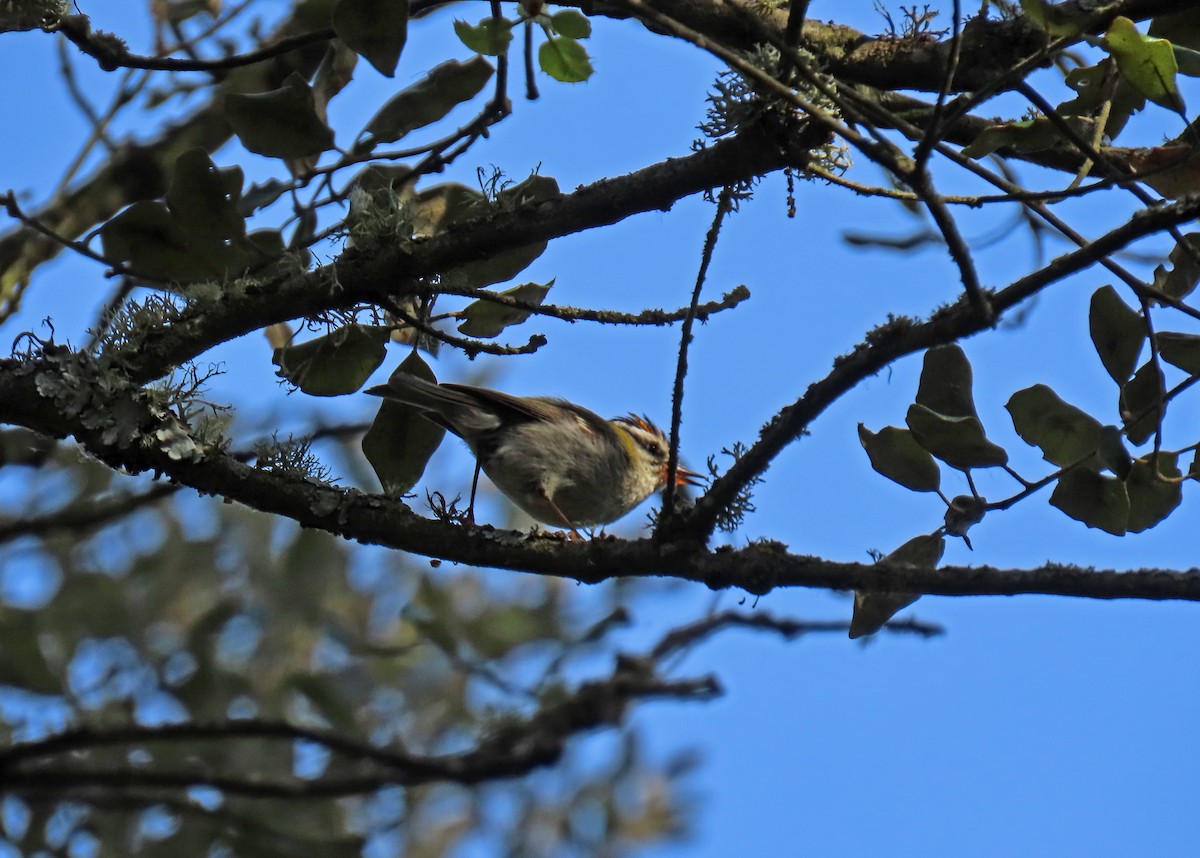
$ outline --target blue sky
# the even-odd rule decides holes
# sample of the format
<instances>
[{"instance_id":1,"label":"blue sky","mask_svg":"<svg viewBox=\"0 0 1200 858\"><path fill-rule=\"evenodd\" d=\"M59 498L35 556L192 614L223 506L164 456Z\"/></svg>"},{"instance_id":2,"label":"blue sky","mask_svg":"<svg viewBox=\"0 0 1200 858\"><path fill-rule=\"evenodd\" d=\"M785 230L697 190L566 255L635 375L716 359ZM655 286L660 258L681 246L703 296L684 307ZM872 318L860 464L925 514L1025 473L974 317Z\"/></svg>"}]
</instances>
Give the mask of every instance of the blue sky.
<instances>
[{"instance_id":1,"label":"blue sky","mask_svg":"<svg viewBox=\"0 0 1200 858\"><path fill-rule=\"evenodd\" d=\"M1200 706L1200 676L1189 660L1200 644L1196 605L1019 598L923 599L903 614L942 624L949 634L932 641L886 636L865 645L829 635L786 643L762 634L731 632L695 650L680 670L718 673L728 694L709 705L648 704L634 713L657 755L696 745L706 758L690 782L698 799L693 840L649 850L654 856L724 856L732 854L1070 855L1193 854L1199 742L1192 720ZM923 315L958 296L958 277L945 251L935 247L905 256L849 247L840 239L845 230L899 234L914 227L897 205L806 182L797 186L798 217L787 219L783 182L772 176L724 229L708 279L707 298L744 283L754 296L743 308L715 317L697 333L684 409L683 453L694 465L736 441L751 442L770 415L794 399L889 313ZM475 164L496 164L518 179L536 168L566 189L687 152L718 65L695 49L647 33L636 24L598 21L589 47L598 72L587 84L568 86L544 80L538 103L515 100L515 114L446 176L472 184ZM920 370L920 356L902 361L842 399L773 465L755 498L758 509L731 543L769 535L801 553L861 561L940 525L943 509L935 496L911 494L870 471L854 426L901 425ZM1047 473L1039 455L1016 438L1003 406L1015 390L1043 381L1081 407L1115 420L1116 392L1087 339L1087 297L1108 280L1091 270L1042 295L1023 326L975 337L962 344L976 371L976 402L985 425L1028 477ZM556 281L552 302L629 310L686 304L713 206L695 198L610 228L558 240L521 278ZM554 393L610 415L636 410L666 421L677 343L674 329L618 330L538 321L551 343L536 356L475 363L442 357L436 371L447 380L485 370L495 385L519 394ZM1050 560L1113 568L1194 566L1194 498L1161 526L1141 536L1118 538L1086 529L1036 497L974 528L975 553L952 541L945 562L1030 567ZM84 126L64 103L49 36L6 36L0 75L18 68L33 85L5 91L8 110L25 117L0 138L0 188L33 189L38 197L72 154ZM214 355L234 368L223 393L235 403L250 390L264 416L288 410L264 341L251 335ZM406 85L433 62L468 54L450 35L451 17L483 14L480 4L431 16L414 27L396 79ZM44 275L81 292L52 311L60 331L78 340L99 295L95 265L63 258ZM848 618L848 598L816 590L771 593L746 608L802 618ZM357 79L330 112L334 127L359 128L394 84L361 66ZM631 645L709 608L714 594L691 585L671 591L631 636ZM1028 241L1020 234L979 254L983 283L999 287L1035 266ZM1124 219L1129 199L1108 193L1061 210L1083 232L1096 235ZM812 3L813 17L842 16L872 32L883 28L867 4ZM447 449L434 462L435 479L470 479L462 451ZM994 499L1016 490L1009 477L989 472L977 475L980 492ZM133 48L145 48L114 7L96 11L98 25L130 35ZM963 217L968 237L986 234L1006 216L985 212ZM369 417L375 404L352 396L324 406ZM35 301L7 331L39 322L47 307ZM1023 171L1031 187L1064 186L1070 179ZM1195 404L1184 400L1173 414L1179 425L1194 425ZM1169 118L1142 134L1147 143L1173 132ZM732 608L741 594L725 593L717 604ZM862 181L881 178L859 159ZM944 473L949 495L966 490ZM948 175L942 188L957 191L961 181ZM231 148L217 162L242 160Z\"/></svg>"}]
</instances>

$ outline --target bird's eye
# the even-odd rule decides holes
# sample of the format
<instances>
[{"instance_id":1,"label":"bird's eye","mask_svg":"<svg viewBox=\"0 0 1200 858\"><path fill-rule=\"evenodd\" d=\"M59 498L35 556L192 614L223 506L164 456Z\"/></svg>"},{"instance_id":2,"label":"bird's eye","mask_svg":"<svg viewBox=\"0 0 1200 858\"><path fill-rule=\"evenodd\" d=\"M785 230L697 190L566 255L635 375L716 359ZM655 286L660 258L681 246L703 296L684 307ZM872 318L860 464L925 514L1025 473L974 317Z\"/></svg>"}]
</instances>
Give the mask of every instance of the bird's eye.
<instances>
[{"instance_id":1,"label":"bird's eye","mask_svg":"<svg viewBox=\"0 0 1200 858\"><path fill-rule=\"evenodd\" d=\"M645 446L651 456L655 458L660 458L663 454L663 450L660 444L656 442L651 442Z\"/></svg>"}]
</instances>

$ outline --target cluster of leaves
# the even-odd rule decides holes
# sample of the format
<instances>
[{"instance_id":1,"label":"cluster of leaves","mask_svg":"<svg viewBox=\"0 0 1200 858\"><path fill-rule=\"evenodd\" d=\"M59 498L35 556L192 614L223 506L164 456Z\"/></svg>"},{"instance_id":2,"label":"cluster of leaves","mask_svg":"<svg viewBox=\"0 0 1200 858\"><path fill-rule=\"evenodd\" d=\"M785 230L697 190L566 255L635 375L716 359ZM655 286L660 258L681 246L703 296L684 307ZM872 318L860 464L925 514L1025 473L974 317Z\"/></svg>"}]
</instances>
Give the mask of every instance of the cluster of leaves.
<instances>
[{"instance_id":1,"label":"cluster of leaves","mask_svg":"<svg viewBox=\"0 0 1200 858\"><path fill-rule=\"evenodd\" d=\"M546 4L540 0L522 0L518 5L519 16L516 21L503 17L487 17L475 26L461 20L455 22L455 31L464 44L481 55L497 56L506 55L513 38L513 29L520 25L526 27L526 39L534 26L540 28L546 38L538 48L537 57L541 70L554 79L563 82L573 83L586 81L594 72L589 56L581 41L591 36L591 22L575 9L566 9L551 13L544 11Z\"/></svg>"},{"instance_id":2,"label":"cluster of leaves","mask_svg":"<svg viewBox=\"0 0 1200 858\"><path fill-rule=\"evenodd\" d=\"M1177 75L1200 76L1200 31L1187 13L1157 17L1144 36L1128 18L1117 16L1103 35L1086 39L1106 55L1093 65L1076 67L1066 73L1064 81L1076 96L1057 105L1053 113L989 126L962 153L977 159L1001 150L1029 153L1064 144L1071 133L1099 149L1102 141L1113 142L1125 127L1131 115L1143 109L1147 100L1185 117L1185 105L1177 83ZM1200 188L1200 176L1190 158L1191 148L1179 140L1138 153L1133 162L1146 183L1166 197L1178 197ZM1027 17L1053 37L1079 35L1086 19L1087 11L1070 12L1073 7L1046 4L1043 0L1021 0Z\"/></svg>"},{"instance_id":3,"label":"cluster of leaves","mask_svg":"<svg viewBox=\"0 0 1200 858\"><path fill-rule=\"evenodd\" d=\"M387 776L271 725L287 725L327 733L367 749L439 753L492 734L568 684L576 657L593 653L620 627L625 595L583 603L578 590L553 579L524 578L500 584L475 575L440 575L395 552L375 552L367 563L354 562L346 542L213 499L162 500L172 493L154 485L129 489L128 479L61 448L39 462L39 484L55 487L24 498L25 508L0 511L0 543L30 585L19 602L0 603L0 713L0 768L6 772L0 850L71 852L103 844L129 855L208 854L213 847L237 854L283 855L306 851L357 857L368 842L389 852L440 853L466 838L484 836L502 852L529 854L534 844L653 839L678 830L680 805L675 783L687 766L649 767L633 733L585 761L568 755L560 767L508 785L507 807L524 807L477 829L497 795L490 786L391 787ZM580 616L598 619L590 636L570 631ZM362 777L361 789L343 793L321 787ZM655 799L634 805L622 798L632 790ZM302 815L290 808L295 795L307 796ZM172 726L194 732L154 737Z\"/></svg>"},{"instance_id":4,"label":"cluster of leaves","mask_svg":"<svg viewBox=\"0 0 1200 858\"><path fill-rule=\"evenodd\" d=\"M980 506L980 510L1005 508L1037 488L1054 483L1050 503L1074 519L1116 535L1143 532L1165 519L1182 502L1182 483L1200 474L1200 440L1173 451L1162 448L1163 424L1170 402L1200 380L1200 336L1188 332L1154 331L1150 340L1152 303L1146 300L1137 311L1125 303L1110 285L1093 293L1088 317L1092 341L1105 370L1117 385L1116 422L1106 422L1062 400L1048 385L1038 384L1014 393L1006 405L1018 437L1041 451L1044 459L1059 470L1035 482L1020 477L1008 467L1008 452L987 438L973 403L970 365L960 346L942 346L926 352L918 393L907 414L905 428L887 427L876 433L859 424L859 438L875 470L915 492L941 492L940 461L958 470L1003 467L1021 483L1022 490L1015 498ZM1200 233L1184 235L1172 257L1173 267L1159 266L1154 289L1167 302L1178 303L1200 283L1200 264L1196 258ZM1183 378L1168 390L1163 364L1182 370ZM1186 477L1177 465L1181 454L1194 453ZM1125 444L1141 447L1153 441L1152 450L1135 457ZM956 535L966 535L962 526L948 530ZM1139 366L1148 343L1149 355Z\"/></svg>"}]
</instances>

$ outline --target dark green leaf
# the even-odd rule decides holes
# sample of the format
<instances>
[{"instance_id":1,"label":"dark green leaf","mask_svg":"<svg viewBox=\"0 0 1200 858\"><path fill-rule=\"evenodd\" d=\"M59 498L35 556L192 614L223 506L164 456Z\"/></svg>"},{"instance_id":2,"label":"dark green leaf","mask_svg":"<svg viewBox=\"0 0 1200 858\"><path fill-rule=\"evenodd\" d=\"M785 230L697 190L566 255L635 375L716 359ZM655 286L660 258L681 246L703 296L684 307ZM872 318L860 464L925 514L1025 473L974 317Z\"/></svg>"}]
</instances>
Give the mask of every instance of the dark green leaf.
<instances>
[{"instance_id":1,"label":"dark green leaf","mask_svg":"<svg viewBox=\"0 0 1200 858\"><path fill-rule=\"evenodd\" d=\"M941 415L953 417L978 417L973 401L972 387L973 381L971 365L960 346L951 344L932 348L925 353L916 401L920 405Z\"/></svg>"},{"instance_id":2,"label":"dark green leaf","mask_svg":"<svg viewBox=\"0 0 1200 858\"><path fill-rule=\"evenodd\" d=\"M409 5L408 0L338 0L333 12L332 25L339 38L358 54L362 56L383 75L392 77L406 41Z\"/></svg>"},{"instance_id":3,"label":"dark green leaf","mask_svg":"<svg viewBox=\"0 0 1200 858\"><path fill-rule=\"evenodd\" d=\"M244 216L249 216L259 209L269 206L286 193L291 187L290 183L272 178L260 184L251 185L242 196L239 202L239 212Z\"/></svg>"},{"instance_id":4,"label":"dark green leaf","mask_svg":"<svg viewBox=\"0 0 1200 858\"><path fill-rule=\"evenodd\" d=\"M1200 51L1200 8L1191 3L1191 8L1172 13L1155 15L1150 24L1148 34L1153 37L1168 38L1173 45L1185 47Z\"/></svg>"},{"instance_id":5,"label":"dark green leaf","mask_svg":"<svg viewBox=\"0 0 1200 858\"><path fill-rule=\"evenodd\" d=\"M1112 59L1107 57L1095 66L1074 68L1065 75L1064 82L1076 92L1076 97L1057 106L1056 111L1062 116L1092 116L1099 112L1107 100L1109 106L1104 134L1113 140L1120 134L1132 114L1144 108L1146 99L1119 74Z\"/></svg>"},{"instance_id":6,"label":"dark green leaf","mask_svg":"<svg viewBox=\"0 0 1200 858\"><path fill-rule=\"evenodd\" d=\"M1158 346L1160 358L1185 371L1191 376L1200 375L1200 336L1196 335L1176 332L1156 332L1155 339Z\"/></svg>"},{"instance_id":7,"label":"dark green leaf","mask_svg":"<svg viewBox=\"0 0 1200 858\"><path fill-rule=\"evenodd\" d=\"M1176 75L1178 68L1171 43L1164 39L1143 36L1129 18L1116 16L1105 34L1104 43L1116 61L1119 69L1130 84L1149 99L1162 106L1180 113L1184 112L1185 106L1177 86Z\"/></svg>"},{"instance_id":8,"label":"dark green leaf","mask_svg":"<svg viewBox=\"0 0 1200 858\"><path fill-rule=\"evenodd\" d=\"M61 694L63 690L63 676L49 665L42 650L42 633L49 630L39 628L39 613L0 605L0 638L3 642L4 657L0 659L0 685L6 685L39 694Z\"/></svg>"},{"instance_id":9,"label":"dark green leaf","mask_svg":"<svg viewBox=\"0 0 1200 858\"><path fill-rule=\"evenodd\" d=\"M872 433L861 422L858 426L859 439L869 458L872 466L877 472L911 490L921 492L936 492L940 486L940 468L931 454L917 443L910 430L891 426L885 427L878 433Z\"/></svg>"},{"instance_id":10,"label":"dark green leaf","mask_svg":"<svg viewBox=\"0 0 1200 858\"><path fill-rule=\"evenodd\" d=\"M1072 36L1080 32L1087 20L1085 15L1066 4L1052 4L1042 0L1021 0L1021 7L1026 17L1036 26L1051 36Z\"/></svg>"},{"instance_id":11,"label":"dark green leaf","mask_svg":"<svg viewBox=\"0 0 1200 858\"><path fill-rule=\"evenodd\" d=\"M949 417L935 412L919 404L914 404L907 410L906 423L919 444L935 456L953 467L962 470L973 468L1004 466L1009 461L1005 450L987 440L979 420L975 417Z\"/></svg>"},{"instance_id":12,"label":"dark green leaf","mask_svg":"<svg viewBox=\"0 0 1200 858\"><path fill-rule=\"evenodd\" d=\"M443 273L443 282L458 288L480 288L510 280L526 268L545 251L547 243L542 241L505 250L485 259L465 263Z\"/></svg>"},{"instance_id":13,"label":"dark green leaf","mask_svg":"<svg viewBox=\"0 0 1200 858\"><path fill-rule=\"evenodd\" d=\"M550 16L550 25L559 35L574 39L581 39L588 38L591 34L591 25L589 19L579 11L572 9L564 9Z\"/></svg>"},{"instance_id":14,"label":"dark green leaf","mask_svg":"<svg viewBox=\"0 0 1200 858\"><path fill-rule=\"evenodd\" d=\"M1015 152L1028 153L1047 149L1067 142L1057 125L1044 117L1038 117L1033 119L1017 121L988 126L968 145L962 149L962 155L977 159L991 154L1002 148L1008 148ZM1074 116L1065 120L1084 137L1090 139L1093 133L1094 121L1089 118Z\"/></svg>"},{"instance_id":15,"label":"dark green leaf","mask_svg":"<svg viewBox=\"0 0 1200 858\"><path fill-rule=\"evenodd\" d=\"M357 391L384 359L389 331L387 327L373 327L351 324L299 345L289 346L274 350L273 361L279 368L277 375L286 378L306 393L317 396L335 396Z\"/></svg>"},{"instance_id":16,"label":"dark green leaf","mask_svg":"<svg viewBox=\"0 0 1200 858\"><path fill-rule=\"evenodd\" d=\"M1134 371L1146 337L1146 325L1140 314L1125 304L1112 287L1107 285L1097 290L1090 300L1089 325L1092 341L1107 372L1119 385L1125 383Z\"/></svg>"},{"instance_id":17,"label":"dark green leaf","mask_svg":"<svg viewBox=\"0 0 1200 858\"><path fill-rule=\"evenodd\" d=\"M374 422L362 440L362 450L378 477L385 493L392 496L400 496L408 491L419 481L430 458L443 439L446 430L424 417L416 407L384 398ZM414 350L392 374L409 373L432 383L437 381L433 372Z\"/></svg>"},{"instance_id":18,"label":"dark green leaf","mask_svg":"<svg viewBox=\"0 0 1200 858\"><path fill-rule=\"evenodd\" d=\"M1169 272L1165 266L1156 266L1153 287L1179 300L1187 297L1196 287L1200 279L1200 233L1193 232L1184 235L1171 252L1169 258L1172 268Z\"/></svg>"},{"instance_id":19,"label":"dark green leaf","mask_svg":"<svg viewBox=\"0 0 1200 858\"><path fill-rule=\"evenodd\" d=\"M1016 432L1027 443L1040 448L1046 460L1060 467L1070 466L1095 453L1099 444L1100 422L1083 411L1063 401L1046 385L1039 384L1014 393L1005 406L1012 418Z\"/></svg>"},{"instance_id":20,"label":"dark green leaf","mask_svg":"<svg viewBox=\"0 0 1200 858\"><path fill-rule=\"evenodd\" d=\"M1103 476L1093 471L1075 469L1063 475L1059 480L1050 499L1050 503L1071 517L1093 528L1097 528L1118 536L1125 534L1130 511L1130 503L1124 482L1115 478Z\"/></svg>"},{"instance_id":21,"label":"dark green leaf","mask_svg":"<svg viewBox=\"0 0 1200 858\"><path fill-rule=\"evenodd\" d=\"M165 195L165 202L184 230L191 235L231 240L245 234L245 223L237 204L243 184L243 172L238 166L219 171L203 148L193 148L180 154L175 163L171 183Z\"/></svg>"},{"instance_id":22,"label":"dark green leaf","mask_svg":"<svg viewBox=\"0 0 1200 858\"><path fill-rule=\"evenodd\" d=\"M1120 397L1120 412L1127 438L1135 445L1142 444L1155 434L1161 418L1165 392L1164 382L1162 374L1152 362L1147 362L1137 372L1132 379L1123 386Z\"/></svg>"},{"instance_id":23,"label":"dark green leaf","mask_svg":"<svg viewBox=\"0 0 1200 858\"><path fill-rule=\"evenodd\" d=\"M232 93L226 97L226 117L246 150L265 156L292 159L315 155L333 147L334 133L317 114L312 90L301 76L294 72L279 89L261 93L249 94Z\"/></svg>"},{"instance_id":24,"label":"dark green leaf","mask_svg":"<svg viewBox=\"0 0 1200 858\"><path fill-rule=\"evenodd\" d=\"M467 336L481 338L497 337L506 327L522 323L529 317L530 311L479 298L461 311L460 316L463 320L458 326L458 331ZM546 284L526 283L501 292L501 295L535 306L540 305L555 281L552 280Z\"/></svg>"},{"instance_id":25,"label":"dark green leaf","mask_svg":"<svg viewBox=\"0 0 1200 858\"><path fill-rule=\"evenodd\" d=\"M498 56L506 53L513 38L512 29L513 23L504 18L485 18L478 26L472 26L464 21L458 20L454 21L454 29L461 41L470 49L481 55Z\"/></svg>"},{"instance_id":26,"label":"dark green leaf","mask_svg":"<svg viewBox=\"0 0 1200 858\"><path fill-rule=\"evenodd\" d=\"M473 98L481 91L494 72L493 66L481 57L477 56L463 64L453 60L435 66L422 80L402 91L386 103L365 128L373 135L375 143L389 143L399 139L411 131L442 119L456 106Z\"/></svg>"},{"instance_id":27,"label":"dark green leaf","mask_svg":"<svg viewBox=\"0 0 1200 858\"><path fill-rule=\"evenodd\" d=\"M1126 484L1130 507L1127 531L1138 534L1156 525L1167 517L1182 502L1182 484L1176 480L1182 475L1177 466L1177 455L1160 452L1134 462ZM1160 478L1159 474L1177 481L1167 481Z\"/></svg>"},{"instance_id":28,"label":"dark green leaf","mask_svg":"<svg viewBox=\"0 0 1200 858\"><path fill-rule=\"evenodd\" d=\"M898 611L918 600L919 594L899 592L873 592L856 591L853 612L848 636L853 639L878 632ZM916 567L922 569L935 569L944 552L945 540L941 534L935 533L912 538L882 559L881 564Z\"/></svg>"},{"instance_id":29,"label":"dark green leaf","mask_svg":"<svg viewBox=\"0 0 1200 858\"><path fill-rule=\"evenodd\" d=\"M538 52L539 64L543 71L556 80L571 83L585 81L595 72L586 50L577 40L565 37L549 38L541 45Z\"/></svg>"}]
</instances>

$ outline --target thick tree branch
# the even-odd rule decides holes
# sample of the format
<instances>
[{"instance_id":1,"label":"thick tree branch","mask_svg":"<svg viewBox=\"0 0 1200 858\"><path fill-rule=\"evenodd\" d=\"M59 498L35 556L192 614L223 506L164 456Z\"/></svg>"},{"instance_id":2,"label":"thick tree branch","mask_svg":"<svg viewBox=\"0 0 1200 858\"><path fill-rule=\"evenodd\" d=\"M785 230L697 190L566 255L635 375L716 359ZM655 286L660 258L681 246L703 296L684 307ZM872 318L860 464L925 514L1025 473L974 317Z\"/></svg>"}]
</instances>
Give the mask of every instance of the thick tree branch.
<instances>
[{"instance_id":1,"label":"thick tree branch","mask_svg":"<svg viewBox=\"0 0 1200 858\"><path fill-rule=\"evenodd\" d=\"M732 138L682 158L672 159L615 179L602 180L551 200L513 211L499 211L484 219L454 225L446 232L424 242L393 241L368 254L351 249L330 265L277 282L269 281L186 310L178 320L151 333L123 355L130 377L140 382L150 381L224 341L277 322L412 293L424 287L423 279L507 249L611 224L637 213L668 209L681 198L718 186L743 181L782 167L789 160L802 158L801 149L787 155L761 129L747 129ZM802 148L807 142L799 139L794 145Z\"/></svg>"},{"instance_id":2,"label":"thick tree branch","mask_svg":"<svg viewBox=\"0 0 1200 858\"><path fill-rule=\"evenodd\" d=\"M559 535L535 536L423 519L401 502L355 490L320 485L299 478L252 468L221 452L212 450L194 459L173 458L171 448L161 449L158 440L165 428L143 405L136 390L107 396L104 408L118 408L128 421L141 409L142 440L123 447L104 441L104 426L95 426L95 414L65 415L38 392L39 380L51 382L71 356L62 350L42 359L0 362L0 421L22 425L56 437L74 435L87 450L112 465L136 472L154 470L203 493L221 495L258 509L361 542L377 544L475 566L511 569L593 583L620 577L670 577L702 583L714 589L737 588L759 595L781 586L948 595L1048 594L1103 599L1126 598L1200 600L1200 571L1146 570L1126 573L1053 565L1031 570L958 567L930 569L839 562L789 553L782 544L759 542L738 550L708 550L693 542L599 539L584 543L567 543ZM933 331L953 330L956 315L971 312L964 304L927 324ZM1020 283L1008 288L1034 291L1032 284ZM911 343L901 332L898 343ZM810 403L804 398L795 410Z\"/></svg>"}]
</instances>

